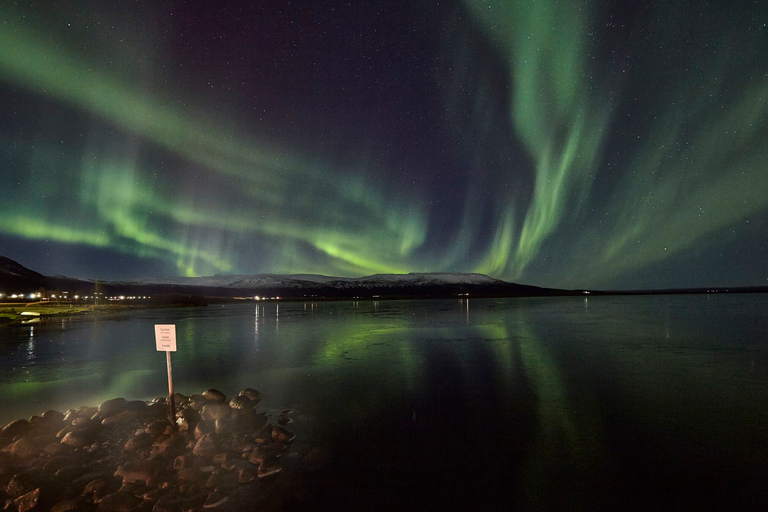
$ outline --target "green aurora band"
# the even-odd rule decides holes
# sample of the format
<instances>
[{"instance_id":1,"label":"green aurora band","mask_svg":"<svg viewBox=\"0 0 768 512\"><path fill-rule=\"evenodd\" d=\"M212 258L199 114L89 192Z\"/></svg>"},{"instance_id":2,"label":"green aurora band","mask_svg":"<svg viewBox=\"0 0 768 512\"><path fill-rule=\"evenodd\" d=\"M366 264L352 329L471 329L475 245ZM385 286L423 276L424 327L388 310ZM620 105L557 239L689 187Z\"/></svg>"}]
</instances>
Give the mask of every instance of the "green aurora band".
<instances>
[{"instance_id":1,"label":"green aurora band","mask_svg":"<svg viewBox=\"0 0 768 512\"><path fill-rule=\"evenodd\" d=\"M30 92L71 112L89 116L100 129L85 135L82 152L47 141L7 151L17 171L3 173L0 234L25 239L84 245L172 263L183 276L241 272L238 248L256 244L270 247L261 271L282 273L305 272L345 275L418 271L478 271L502 278L555 286L606 286L618 279L694 250L716 246L727 232L737 238L751 218L764 219L768 205L768 77L763 35L755 30L740 30L735 17L725 18L707 45L683 60L665 57L677 31L691 30L682 7L654 6L648 19L671 20L654 27L653 38L637 38L619 51L631 52L637 63L608 71L599 62L599 35L606 24L596 3L541 0L526 2L468 0L456 10L467 13L483 41L463 37L466 45L488 47L507 73L508 129L525 150L532 168L531 190L505 194L470 178L447 244L439 254L428 246L435 215L420 190L386 180L383 164L371 158L349 159L341 165L302 151L288 152L236 127L215 106L177 100L168 88L148 86L153 51L140 47L131 55L109 55L109 63L8 7L2 8L0 78L6 86ZM185 162L194 184L166 178L162 162L149 164L140 156L145 146ZM616 116L629 111L637 98L654 113L638 121ZM106 124L127 135L130 144L118 144L102 131ZM480 87L475 92L480 110L498 107ZM454 23L452 37L466 36L467 26ZM474 211L476 199L494 197L482 211ZM718 20L717 10L702 10L709 24ZM661 67L657 80L646 84L644 76ZM501 169L497 173L515 177L521 169ZM144 58L142 67L132 63L138 54Z\"/></svg>"}]
</instances>

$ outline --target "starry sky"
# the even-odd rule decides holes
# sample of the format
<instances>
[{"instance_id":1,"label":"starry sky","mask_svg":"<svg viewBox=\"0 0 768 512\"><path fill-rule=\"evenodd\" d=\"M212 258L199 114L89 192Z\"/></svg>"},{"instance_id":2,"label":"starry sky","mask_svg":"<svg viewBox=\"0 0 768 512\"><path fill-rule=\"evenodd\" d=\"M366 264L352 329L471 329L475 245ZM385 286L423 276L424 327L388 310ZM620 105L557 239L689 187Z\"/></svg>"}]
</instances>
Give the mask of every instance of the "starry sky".
<instances>
[{"instance_id":1,"label":"starry sky","mask_svg":"<svg viewBox=\"0 0 768 512\"><path fill-rule=\"evenodd\" d=\"M506 280L549 287L612 289L768 285L768 9L763 2L510 0L352 2L278 1L79 1L2 2L0 15L0 253L44 274L107 279L155 276L273 273L316 273L345 276L432 271L480 272Z\"/></svg>"}]
</instances>

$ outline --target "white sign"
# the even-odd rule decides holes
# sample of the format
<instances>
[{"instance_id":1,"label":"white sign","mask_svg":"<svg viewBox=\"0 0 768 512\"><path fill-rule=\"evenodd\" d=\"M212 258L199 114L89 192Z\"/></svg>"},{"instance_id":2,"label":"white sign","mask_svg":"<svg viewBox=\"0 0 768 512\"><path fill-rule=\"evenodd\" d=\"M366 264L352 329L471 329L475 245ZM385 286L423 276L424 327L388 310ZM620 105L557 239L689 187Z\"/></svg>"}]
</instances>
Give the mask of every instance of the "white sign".
<instances>
[{"instance_id":1,"label":"white sign","mask_svg":"<svg viewBox=\"0 0 768 512\"><path fill-rule=\"evenodd\" d=\"M176 351L176 332L174 324L168 325L156 325L155 324L156 345L157 351Z\"/></svg>"}]
</instances>

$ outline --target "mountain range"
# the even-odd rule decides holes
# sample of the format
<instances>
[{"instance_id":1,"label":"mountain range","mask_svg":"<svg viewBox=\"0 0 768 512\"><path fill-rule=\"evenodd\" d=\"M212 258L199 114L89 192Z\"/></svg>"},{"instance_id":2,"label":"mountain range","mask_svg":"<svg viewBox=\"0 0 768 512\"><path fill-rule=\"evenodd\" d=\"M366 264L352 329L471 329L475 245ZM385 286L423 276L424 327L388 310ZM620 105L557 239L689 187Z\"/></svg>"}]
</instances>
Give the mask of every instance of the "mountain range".
<instances>
[{"instance_id":1,"label":"mountain range","mask_svg":"<svg viewBox=\"0 0 768 512\"><path fill-rule=\"evenodd\" d=\"M307 274L278 275L274 274L240 275L219 275L204 277L191 277L146 278L132 281L108 281L82 280L59 276L46 276L29 269L10 259L0 256L0 292L28 294L38 290L59 291L68 291L71 295L92 293L96 287L106 295L178 295L228 298L239 297L324 298L450 297L461 296L540 296L577 294L582 292L551 289L512 283L476 273L430 273L382 274L353 278L349 278Z\"/></svg>"}]
</instances>

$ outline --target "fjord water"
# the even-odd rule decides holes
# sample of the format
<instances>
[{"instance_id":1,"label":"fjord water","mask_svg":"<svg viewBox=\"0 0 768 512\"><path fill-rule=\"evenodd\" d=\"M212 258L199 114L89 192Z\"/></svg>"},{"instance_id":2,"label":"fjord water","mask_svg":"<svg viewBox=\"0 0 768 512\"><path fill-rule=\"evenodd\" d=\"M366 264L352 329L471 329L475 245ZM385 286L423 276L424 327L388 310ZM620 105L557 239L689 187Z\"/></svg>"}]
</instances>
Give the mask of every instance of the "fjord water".
<instances>
[{"instance_id":1,"label":"fjord water","mask_svg":"<svg viewBox=\"0 0 768 512\"><path fill-rule=\"evenodd\" d=\"M469 506L488 511L505 505L532 510L675 510L682 509L759 510L768 505L768 296L757 294L723 295L693 295L358 302L254 303L193 308L134 310L107 316L75 317L0 329L2 422L44 411L100 402L107 398L146 399L166 393L165 356L155 350L153 324L176 323L179 351L173 354L174 382L178 392L193 394L213 386L231 394L247 386L259 388L265 398L264 409L293 408L298 441L333 448L333 465L310 477L303 507L369 510L453 509Z\"/></svg>"}]
</instances>

